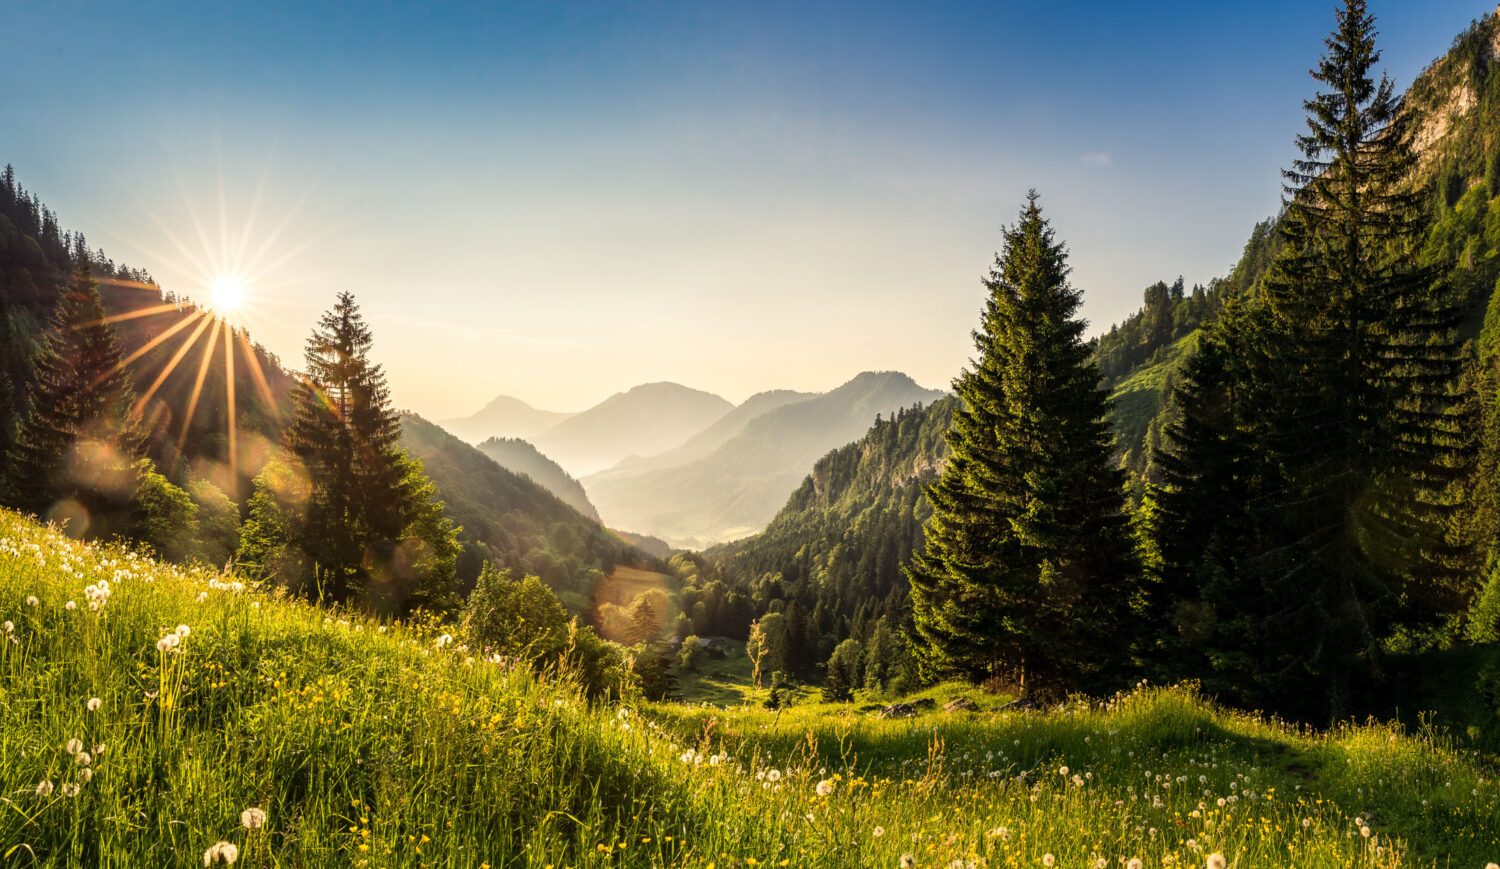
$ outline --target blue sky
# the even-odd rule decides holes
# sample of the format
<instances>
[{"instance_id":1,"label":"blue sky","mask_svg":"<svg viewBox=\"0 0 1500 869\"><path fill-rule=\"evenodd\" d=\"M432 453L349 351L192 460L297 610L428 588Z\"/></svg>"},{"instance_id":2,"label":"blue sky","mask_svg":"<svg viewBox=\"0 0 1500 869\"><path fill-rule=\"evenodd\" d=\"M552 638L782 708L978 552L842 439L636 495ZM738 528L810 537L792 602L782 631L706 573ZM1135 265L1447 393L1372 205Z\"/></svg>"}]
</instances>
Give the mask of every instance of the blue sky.
<instances>
[{"instance_id":1,"label":"blue sky","mask_svg":"<svg viewBox=\"0 0 1500 869\"><path fill-rule=\"evenodd\" d=\"M1252 224L1278 208L1279 182L1334 4L1328 2L1194 3L513 3L455 4L178 3L97 4L0 1L8 37L5 97L0 103L0 156L72 226L120 260L149 268L170 290L201 295L217 270L252 271L246 317L257 338L295 364L312 319L344 288L364 304L399 404L439 418L469 412L502 391L546 408L578 409L641 381L674 380L740 400L763 388L829 389L863 369L903 369L928 386L943 386L965 362L999 232L1033 186L1066 242L1096 331L1130 313L1154 279L1206 281L1230 268ZM1372 0L1387 69L1402 88L1473 18L1493 11L1484 2ZM239 266L218 254L246 238Z\"/></svg>"}]
</instances>

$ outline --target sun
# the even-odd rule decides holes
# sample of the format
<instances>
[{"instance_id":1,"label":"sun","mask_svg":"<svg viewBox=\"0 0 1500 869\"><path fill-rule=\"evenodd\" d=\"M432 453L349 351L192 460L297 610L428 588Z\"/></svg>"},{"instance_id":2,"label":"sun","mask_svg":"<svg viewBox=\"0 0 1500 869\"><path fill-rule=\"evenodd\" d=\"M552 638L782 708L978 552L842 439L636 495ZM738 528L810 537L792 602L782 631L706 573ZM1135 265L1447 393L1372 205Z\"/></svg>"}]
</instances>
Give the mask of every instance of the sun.
<instances>
[{"instance_id":1,"label":"sun","mask_svg":"<svg viewBox=\"0 0 1500 869\"><path fill-rule=\"evenodd\" d=\"M210 305L217 314L223 317L235 314L242 307L245 297L245 286L243 281L236 277L228 275L221 275L214 280L210 289Z\"/></svg>"}]
</instances>

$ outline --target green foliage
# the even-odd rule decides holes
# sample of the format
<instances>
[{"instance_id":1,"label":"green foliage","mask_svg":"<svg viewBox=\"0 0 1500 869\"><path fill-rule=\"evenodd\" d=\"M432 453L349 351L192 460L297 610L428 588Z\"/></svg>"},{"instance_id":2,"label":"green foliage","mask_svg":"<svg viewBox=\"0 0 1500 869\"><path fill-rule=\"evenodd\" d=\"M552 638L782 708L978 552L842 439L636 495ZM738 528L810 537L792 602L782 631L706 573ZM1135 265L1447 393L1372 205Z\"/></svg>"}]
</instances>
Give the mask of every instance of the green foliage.
<instances>
[{"instance_id":1,"label":"green foliage","mask_svg":"<svg viewBox=\"0 0 1500 869\"><path fill-rule=\"evenodd\" d=\"M825 701L834 702L846 702L852 700L854 690L862 685L864 680L863 668L864 658L864 650L858 640L850 638L843 641L835 648L826 665L826 675L822 694Z\"/></svg>"},{"instance_id":2,"label":"green foliage","mask_svg":"<svg viewBox=\"0 0 1500 869\"><path fill-rule=\"evenodd\" d=\"M1476 644L1500 644L1500 559L1492 558L1486 577L1469 611L1466 623L1466 636L1469 641Z\"/></svg>"},{"instance_id":3,"label":"green foliage","mask_svg":"<svg viewBox=\"0 0 1500 869\"><path fill-rule=\"evenodd\" d=\"M934 508L926 527L925 546L908 569L917 631L935 665L971 676L1013 678L1027 691L1043 694L1095 685L1119 664L1130 637L1125 630L1138 589L1138 568L1124 511L1123 476L1111 459L1113 444L1104 418L1107 405L1076 314L1081 294L1067 283L1066 255L1031 194L1017 225L1005 231L1005 245L987 282L990 292L976 339L978 357L954 384L961 403L946 439L951 453L940 478L927 492Z\"/></svg>"},{"instance_id":4,"label":"green foliage","mask_svg":"<svg viewBox=\"0 0 1500 869\"><path fill-rule=\"evenodd\" d=\"M568 614L553 592L533 575L516 581L509 572L486 565L469 597L462 614L461 630L472 644L482 649L486 655L498 655L536 666L554 664L568 650L570 637Z\"/></svg>"},{"instance_id":5,"label":"green foliage","mask_svg":"<svg viewBox=\"0 0 1500 869\"><path fill-rule=\"evenodd\" d=\"M700 639L697 635L689 634L681 639L681 643L677 658L677 663L680 670L686 673L696 672L705 659L706 654L700 643Z\"/></svg>"},{"instance_id":6,"label":"green foliage","mask_svg":"<svg viewBox=\"0 0 1500 869\"><path fill-rule=\"evenodd\" d=\"M55 309L35 360L34 381L29 393L29 410L19 430L9 468L9 503L39 515L64 521L74 535L101 538L128 532L130 501L136 489L134 465L139 452L139 439L131 418L132 388L122 364L122 354L105 317L86 254L81 254L74 279Z\"/></svg>"},{"instance_id":7,"label":"green foliage","mask_svg":"<svg viewBox=\"0 0 1500 869\"><path fill-rule=\"evenodd\" d=\"M238 506L214 483L203 479L193 479L187 484L186 491L197 508L198 535L191 552L193 556L210 565L221 566L232 560L239 547L240 535L240 519Z\"/></svg>"},{"instance_id":8,"label":"green foliage","mask_svg":"<svg viewBox=\"0 0 1500 869\"><path fill-rule=\"evenodd\" d=\"M131 536L147 545L162 558L174 561L182 561L195 551L200 534L199 510L189 493L174 485L158 472L149 459L141 459L135 466L137 484L132 503Z\"/></svg>"}]
</instances>

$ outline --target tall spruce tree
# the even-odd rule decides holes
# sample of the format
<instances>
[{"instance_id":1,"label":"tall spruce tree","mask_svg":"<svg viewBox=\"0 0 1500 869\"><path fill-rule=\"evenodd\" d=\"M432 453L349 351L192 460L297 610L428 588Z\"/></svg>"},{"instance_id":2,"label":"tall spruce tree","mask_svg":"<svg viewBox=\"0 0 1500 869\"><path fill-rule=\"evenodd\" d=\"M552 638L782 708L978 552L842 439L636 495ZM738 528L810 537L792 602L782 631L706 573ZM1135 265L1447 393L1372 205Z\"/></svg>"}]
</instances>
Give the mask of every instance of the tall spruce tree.
<instances>
[{"instance_id":1,"label":"tall spruce tree","mask_svg":"<svg viewBox=\"0 0 1500 869\"><path fill-rule=\"evenodd\" d=\"M1378 59L1373 20L1361 0L1348 0L1312 76L1325 88L1306 102L1307 132L1296 140L1302 155L1286 173L1288 200L1280 225L1283 243L1253 314L1225 321L1221 332L1228 345L1205 341L1186 388L1177 393L1186 421L1171 432L1159 548L1163 555L1160 613L1202 600L1216 629L1205 646L1222 683L1242 700L1308 718L1338 717L1349 711L1362 683L1376 672L1382 648L1398 630L1420 631L1422 619L1453 609L1471 559L1452 535L1461 500L1455 493L1469 461L1464 412L1456 391L1460 354L1454 331L1459 312L1416 256L1426 226L1415 186L1410 121L1388 80L1371 74ZM1207 528L1230 521L1242 529Z\"/></svg>"},{"instance_id":2,"label":"tall spruce tree","mask_svg":"<svg viewBox=\"0 0 1500 869\"><path fill-rule=\"evenodd\" d=\"M136 479L135 468L142 442L131 420L132 389L117 341L107 320L92 274L88 252L79 248L75 276L57 304L37 355L27 414L17 432L9 470L8 500L15 506L45 517L67 518L69 532L94 537L127 533Z\"/></svg>"},{"instance_id":3,"label":"tall spruce tree","mask_svg":"<svg viewBox=\"0 0 1500 869\"><path fill-rule=\"evenodd\" d=\"M398 415L392 410L382 368L367 357L373 340L351 292L340 293L334 307L323 315L306 344L306 370L293 395L293 418L286 435L288 449L300 462L310 483L310 493L299 535L301 548L313 565L323 595L335 601L350 600L370 576L370 565L386 562L416 506L401 483L405 473L398 446L400 433Z\"/></svg>"},{"instance_id":4,"label":"tall spruce tree","mask_svg":"<svg viewBox=\"0 0 1500 869\"><path fill-rule=\"evenodd\" d=\"M933 664L972 676L1012 678L1033 695L1094 686L1128 656L1127 624L1138 592L1139 571L1124 507L1124 477L1112 458L1113 439L1104 418L1108 405L1077 314L1082 295L1069 284L1066 251L1044 218L1033 191L1014 226L1004 232L1004 248L985 283L989 291L980 328L974 334L978 356L953 384L961 403L946 439L951 453L943 474L928 492L934 511L926 526L925 547L908 565L917 633Z\"/></svg>"}]
</instances>

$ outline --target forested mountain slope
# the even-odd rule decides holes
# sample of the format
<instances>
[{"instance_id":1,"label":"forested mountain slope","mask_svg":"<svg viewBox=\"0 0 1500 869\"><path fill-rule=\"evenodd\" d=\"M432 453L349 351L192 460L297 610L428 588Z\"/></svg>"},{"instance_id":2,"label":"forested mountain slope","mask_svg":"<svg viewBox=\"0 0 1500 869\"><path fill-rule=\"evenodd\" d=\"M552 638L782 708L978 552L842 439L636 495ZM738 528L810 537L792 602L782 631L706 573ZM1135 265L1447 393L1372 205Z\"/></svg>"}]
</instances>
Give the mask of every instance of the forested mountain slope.
<instances>
[{"instance_id":1,"label":"forested mountain slope","mask_svg":"<svg viewBox=\"0 0 1500 869\"><path fill-rule=\"evenodd\" d=\"M460 577L471 583L484 559L520 575L533 574L542 578L576 613L586 609L595 586L619 564L646 565L652 561L533 481L504 468L476 448L415 414L404 414L402 418L402 447L423 463L426 472L440 492L448 515L461 526L464 551L459 564Z\"/></svg>"},{"instance_id":2,"label":"forested mountain slope","mask_svg":"<svg viewBox=\"0 0 1500 869\"><path fill-rule=\"evenodd\" d=\"M587 496L582 485L560 466L527 441L519 438L492 437L477 445L480 451L503 467L515 473L523 475L542 486L588 519L599 522L599 515Z\"/></svg>"},{"instance_id":3,"label":"forested mountain slope","mask_svg":"<svg viewBox=\"0 0 1500 869\"><path fill-rule=\"evenodd\" d=\"M787 632L790 666L803 677L811 677L841 639L868 639L883 618L888 629L900 625L908 610L906 581L901 568L920 541L922 524L929 512L924 487L936 477L947 451L943 439L956 399L944 398L930 405L909 407L876 422L860 440L837 449L820 459L763 533L707 551L708 576L747 594L754 616L779 611Z\"/></svg>"}]
</instances>

